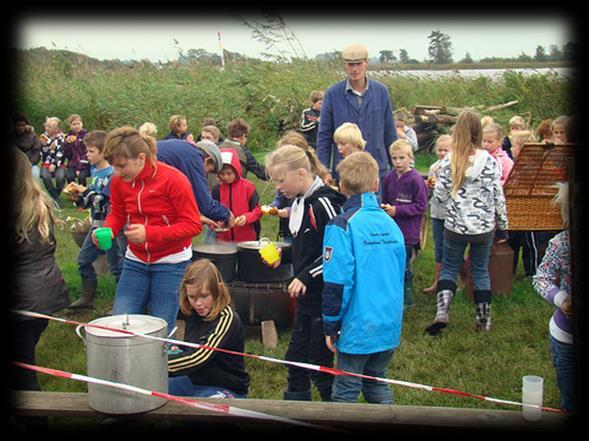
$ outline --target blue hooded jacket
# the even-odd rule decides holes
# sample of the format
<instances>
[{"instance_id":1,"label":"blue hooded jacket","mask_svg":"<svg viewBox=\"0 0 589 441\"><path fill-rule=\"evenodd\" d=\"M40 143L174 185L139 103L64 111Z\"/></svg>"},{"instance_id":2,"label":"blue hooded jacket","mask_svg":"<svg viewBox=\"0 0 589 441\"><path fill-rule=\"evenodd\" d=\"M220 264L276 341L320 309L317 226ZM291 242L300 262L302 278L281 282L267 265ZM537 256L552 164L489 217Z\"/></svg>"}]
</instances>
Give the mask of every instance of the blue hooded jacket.
<instances>
[{"instance_id":1,"label":"blue hooded jacket","mask_svg":"<svg viewBox=\"0 0 589 441\"><path fill-rule=\"evenodd\" d=\"M405 245L403 236L398 226L380 207L375 193L364 193L351 196L344 205L344 212L331 220L326 229L324 239L323 269L324 287L322 294L322 313L325 335L339 335L335 343L338 352L350 354L371 354L396 348L399 344L402 326L405 262Z\"/></svg>"}]
</instances>

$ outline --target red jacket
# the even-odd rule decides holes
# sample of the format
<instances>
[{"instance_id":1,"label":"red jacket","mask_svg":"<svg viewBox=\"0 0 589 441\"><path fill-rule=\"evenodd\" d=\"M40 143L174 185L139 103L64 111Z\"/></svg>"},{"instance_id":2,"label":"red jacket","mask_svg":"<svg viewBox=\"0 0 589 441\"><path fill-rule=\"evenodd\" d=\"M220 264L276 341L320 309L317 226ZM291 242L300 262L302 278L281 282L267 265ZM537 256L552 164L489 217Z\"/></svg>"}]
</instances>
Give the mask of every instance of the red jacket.
<instances>
[{"instance_id":1,"label":"red jacket","mask_svg":"<svg viewBox=\"0 0 589 441\"><path fill-rule=\"evenodd\" d=\"M128 243L129 248L138 258L147 263L154 263L167 256L179 253L192 246L192 238L202 231L199 211L188 179L179 170L156 160L153 165L148 162L138 176L132 182L125 182L120 176L114 175L110 185L110 210L105 222L105 227L111 227L115 236L127 224L144 224L146 229L146 241L141 244Z\"/></svg>"},{"instance_id":2,"label":"red jacket","mask_svg":"<svg viewBox=\"0 0 589 441\"><path fill-rule=\"evenodd\" d=\"M236 178L234 182L230 184L220 183L213 188L213 197L218 200L233 213L236 218L241 215L245 215L247 220L245 225L241 227L235 227L226 232L218 233L217 237L221 240L235 242L257 240L259 231L259 220L262 215L259 197L254 184L248 180L241 177L242 173L242 169L238 155L234 149L227 149L224 148L220 149L222 156L231 155L231 166L236 170Z\"/></svg>"}]
</instances>

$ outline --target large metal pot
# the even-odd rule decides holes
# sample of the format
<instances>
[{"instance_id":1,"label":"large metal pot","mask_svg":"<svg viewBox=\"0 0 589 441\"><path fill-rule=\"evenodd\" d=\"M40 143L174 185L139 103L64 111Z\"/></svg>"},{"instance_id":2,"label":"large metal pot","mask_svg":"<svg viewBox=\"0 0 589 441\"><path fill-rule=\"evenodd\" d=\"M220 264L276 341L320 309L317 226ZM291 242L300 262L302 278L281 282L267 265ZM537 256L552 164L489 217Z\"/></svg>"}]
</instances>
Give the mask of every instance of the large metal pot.
<instances>
[{"instance_id":1,"label":"large metal pot","mask_svg":"<svg viewBox=\"0 0 589 441\"><path fill-rule=\"evenodd\" d=\"M168 379L167 364L168 360L166 344L159 341L91 327L85 327L86 335L87 368L88 376L131 385L150 390L167 393L168 389ZM143 395L133 392L95 384L88 384L89 406L95 410L109 414L132 414L150 411L165 404L165 399ZM130 315L124 314L92 320L91 324L123 329L147 335L166 338L167 322L160 318L144 315ZM76 331L83 340L80 332L81 324Z\"/></svg>"},{"instance_id":2,"label":"large metal pot","mask_svg":"<svg viewBox=\"0 0 589 441\"><path fill-rule=\"evenodd\" d=\"M281 265L277 268L269 268L262 260L259 251L262 246L259 239L254 241L245 241L237 243L237 272L239 280L248 282L267 283L277 282L289 280L293 277L293 269L290 260L290 244L283 242L274 242L275 246L281 249L282 253Z\"/></svg>"},{"instance_id":3,"label":"large metal pot","mask_svg":"<svg viewBox=\"0 0 589 441\"><path fill-rule=\"evenodd\" d=\"M234 280L237 260L237 246L233 243L224 242L220 243L204 244L193 245L193 261L202 258L210 259L218 268L224 281L227 282Z\"/></svg>"}]
</instances>

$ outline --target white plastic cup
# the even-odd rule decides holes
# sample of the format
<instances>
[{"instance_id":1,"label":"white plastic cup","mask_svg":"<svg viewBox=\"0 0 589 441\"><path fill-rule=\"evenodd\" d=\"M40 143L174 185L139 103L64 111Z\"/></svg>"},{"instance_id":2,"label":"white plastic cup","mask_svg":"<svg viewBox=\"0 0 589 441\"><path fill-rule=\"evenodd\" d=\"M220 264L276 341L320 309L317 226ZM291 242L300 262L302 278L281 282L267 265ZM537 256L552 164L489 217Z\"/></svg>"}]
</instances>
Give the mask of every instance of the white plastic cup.
<instances>
[{"instance_id":1,"label":"white plastic cup","mask_svg":"<svg viewBox=\"0 0 589 441\"><path fill-rule=\"evenodd\" d=\"M522 378L522 402L524 405L522 408L523 418L529 421L539 421L542 417L543 391L543 378L535 375L527 375ZM525 406L526 404L538 406L540 407Z\"/></svg>"}]
</instances>

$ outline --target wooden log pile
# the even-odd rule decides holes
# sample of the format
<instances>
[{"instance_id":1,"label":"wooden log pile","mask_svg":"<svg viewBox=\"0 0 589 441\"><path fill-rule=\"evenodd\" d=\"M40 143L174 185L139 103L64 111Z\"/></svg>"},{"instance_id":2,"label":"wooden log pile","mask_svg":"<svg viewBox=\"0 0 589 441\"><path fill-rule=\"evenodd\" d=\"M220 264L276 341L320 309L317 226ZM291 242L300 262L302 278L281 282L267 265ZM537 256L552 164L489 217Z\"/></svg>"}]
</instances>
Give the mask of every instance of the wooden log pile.
<instances>
[{"instance_id":1,"label":"wooden log pile","mask_svg":"<svg viewBox=\"0 0 589 441\"><path fill-rule=\"evenodd\" d=\"M407 125L413 128L416 132L419 145L419 151L424 150L433 151L436 139L440 135L449 133L451 126L455 124L459 113L464 110L472 110L484 115L500 110L512 107L518 104L517 100L505 103L491 106L481 105L473 107L456 107L446 106L416 105L408 109L403 107L396 110L395 114L402 112L407 115Z\"/></svg>"}]
</instances>

